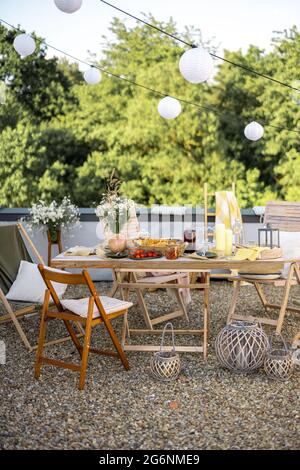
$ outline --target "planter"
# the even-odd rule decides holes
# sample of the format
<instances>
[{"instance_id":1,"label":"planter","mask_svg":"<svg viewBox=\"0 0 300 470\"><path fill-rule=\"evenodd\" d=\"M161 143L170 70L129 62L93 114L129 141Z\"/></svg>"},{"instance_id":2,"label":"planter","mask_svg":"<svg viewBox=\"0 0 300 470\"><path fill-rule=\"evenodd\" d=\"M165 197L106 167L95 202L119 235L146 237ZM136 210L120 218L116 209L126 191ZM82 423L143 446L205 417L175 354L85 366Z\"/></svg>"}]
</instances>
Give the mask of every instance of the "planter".
<instances>
[{"instance_id":1,"label":"planter","mask_svg":"<svg viewBox=\"0 0 300 470\"><path fill-rule=\"evenodd\" d=\"M61 239L61 229L49 229L49 227L47 231L48 245L48 266L52 265L51 264L52 252L52 245L57 245L58 247L58 252L60 253L63 251Z\"/></svg>"}]
</instances>

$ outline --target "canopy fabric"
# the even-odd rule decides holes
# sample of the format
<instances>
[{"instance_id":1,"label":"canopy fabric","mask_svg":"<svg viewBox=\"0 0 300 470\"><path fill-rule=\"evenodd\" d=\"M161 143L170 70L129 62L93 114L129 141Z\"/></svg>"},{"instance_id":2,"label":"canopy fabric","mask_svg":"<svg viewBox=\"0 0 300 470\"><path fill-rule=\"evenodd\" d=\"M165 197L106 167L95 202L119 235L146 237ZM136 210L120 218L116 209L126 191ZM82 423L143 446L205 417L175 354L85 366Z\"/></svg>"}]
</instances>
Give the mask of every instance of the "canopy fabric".
<instances>
[{"instance_id":1,"label":"canopy fabric","mask_svg":"<svg viewBox=\"0 0 300 470\"><path fill-rule=\"evenodd\" d=\"M20 261L24 260L29 262L33 262L27 250L17 225L12 224L10 225L0 225L0 287L3 291L6 294L15 280L19 269Z\"/></svg>"}]
</instances>

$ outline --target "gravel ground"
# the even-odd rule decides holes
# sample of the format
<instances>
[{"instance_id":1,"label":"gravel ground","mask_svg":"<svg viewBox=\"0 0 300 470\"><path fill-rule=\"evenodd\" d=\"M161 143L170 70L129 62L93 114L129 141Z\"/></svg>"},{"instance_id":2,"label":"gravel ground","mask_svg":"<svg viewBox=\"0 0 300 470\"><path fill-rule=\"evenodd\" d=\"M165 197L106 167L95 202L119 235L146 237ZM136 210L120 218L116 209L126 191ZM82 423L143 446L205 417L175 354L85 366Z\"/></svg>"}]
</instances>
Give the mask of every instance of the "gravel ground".
<instances>
[{"instance_id":1,"label":"gravel ground","mask_svg":"<svg viewBox=\"0 0 300 470\"><path fill-rule=\"evenodd\" d=\"M1 383L1 411L0 448L5 449L300 449L299 366L288 383L280 383L269 380L262 371L249 376L236 375L220 367L215 356L212 341L225 322L232 284L222 281L212 283L211 294L211 340L208 361L204 362L200 354L181 354L183 371L178 380L172 383L160 383L149 375L149 361L152 353L128 353L131 369L127 373L117 360L94 355L90 356L85 390L81 392L76 388L78 375L73 372L48 366L44 367L39 382L33 378L34 355L26 352L12 325L7 324L0 326L0 339L5 340L7 347L7 365L0 365ZM242 292L239 310L250 313L257 313L262 310L251 286L244 286ZM162 290L150 294L149 301L155 317L170 308L172 301ZM48 348L48 354L53 357L77 360L77 355L71 343ZM288 316L285 321L283 334L290 340L299 328L299 318ZM36 337L38 332L37 316L22 320L22 324L31 338ZM94 332L93 343L99 346L111 347L107 334L99 326ZM199 293L193 293L193 303L191 307L191 323L195 326L201 303ZM49 328L49 338L65 334L60 322L51 322ZM143 325L137 307L132 307L130 315L131 321L135 326ZM272 300L280 299L281 290L269 288ZM107 292L110 287L110 283L99 283L98 288L101 293ZM83 293L69 289L66 297L79 296ZM184 325L183 320L175 319L174 326ZM121 324L118 319L115 323L116 330L120 331ZM180 345L181 338L175 341Z\"/></svg>"}]
</instances>

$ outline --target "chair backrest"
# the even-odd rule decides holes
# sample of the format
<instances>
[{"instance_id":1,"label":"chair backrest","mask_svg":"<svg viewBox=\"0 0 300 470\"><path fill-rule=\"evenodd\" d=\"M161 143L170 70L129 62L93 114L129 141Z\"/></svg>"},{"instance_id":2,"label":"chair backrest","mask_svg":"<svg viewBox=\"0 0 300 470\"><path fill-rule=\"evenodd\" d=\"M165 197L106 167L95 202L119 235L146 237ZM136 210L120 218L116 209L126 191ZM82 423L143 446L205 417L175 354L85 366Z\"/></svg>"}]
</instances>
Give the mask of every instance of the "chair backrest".
<instances>
[{"instance_id":1,"label":"chair backrest","mask_svg":"<svg viewBox=\"0 0 300 470\"><path fill-rule=\"evenodd\" d=\"M64 309L60 302L59 297L56 292L53 283L58 283L74 285L86 285L90 292L91 296L96 304L100 314L102 317L106 316L106 313L97 292L93 282L87 270L83 270L81 274L65 273L57 272L50 269L39 263L38 268L45 283L50 292L52 298L56 306L59 311L63 311Z\"/></svg>"},{"instance_id":2,"label":"chair backrest","mask_svg":"<svg viewBox=\"0 0 300 470\"><path fill-rule=\"evenodd\" d=\"M6 294L15 280L18 272L20 263L22 260L32 262L32 260L28 252L17 225L15 224L11 224L7 225L0 225L0 287L3 291Z\"/></svg>"},{"instance_id":3,"label":"chair backrest","mask_svg":"<svg viewBox=\"0 0 300 470\"><path fill-rule=\"evenodd\" d=\"M276 228L282 231L293 232L300 232L300 202L269 201L268 201L266 205L264 220L264 224L269 224L271 228Z\"/></svg>"}]
</instances>

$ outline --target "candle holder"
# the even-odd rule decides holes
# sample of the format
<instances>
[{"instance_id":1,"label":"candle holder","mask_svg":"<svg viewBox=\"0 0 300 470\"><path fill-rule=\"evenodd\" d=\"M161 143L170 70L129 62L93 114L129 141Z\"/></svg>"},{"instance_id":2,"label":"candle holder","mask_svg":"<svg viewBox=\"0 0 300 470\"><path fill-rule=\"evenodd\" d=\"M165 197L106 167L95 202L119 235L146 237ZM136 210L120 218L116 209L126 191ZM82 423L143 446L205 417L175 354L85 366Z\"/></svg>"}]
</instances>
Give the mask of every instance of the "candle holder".
<instances>
[{"instance_id":1,"label":"candle holder","mask_svg":"<svg viewBox=\"0 0 300 470\"><path fill-rule=\"evenodd\" d=\"M264 228L258 229L258 242L259 246L263 246L271 248L271 249L275 247L278 248L280 247L280 240L279 229L272 228L268 223Z\"/></svg>"}]
</instances>

